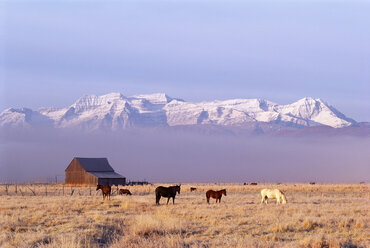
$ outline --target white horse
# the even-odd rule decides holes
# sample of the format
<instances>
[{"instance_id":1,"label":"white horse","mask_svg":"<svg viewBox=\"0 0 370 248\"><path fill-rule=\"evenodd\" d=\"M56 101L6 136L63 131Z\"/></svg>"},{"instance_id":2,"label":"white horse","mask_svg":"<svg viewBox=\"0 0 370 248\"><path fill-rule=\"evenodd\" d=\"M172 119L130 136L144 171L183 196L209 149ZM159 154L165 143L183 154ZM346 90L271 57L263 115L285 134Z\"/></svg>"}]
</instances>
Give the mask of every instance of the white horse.
<instances>
[{"instance_id":1,"label":"white horse","mask_svg":"<svg viewBox=\"0 0 370 248\"><path fill-rule=\"evenodd\" d=\"M261 203L263 203L267 204L268 202L268 198L276 198L277 202L277 204L281 204L280 203L282 199L282 203L285 204L287 203L287 200L283 192L278 189L264 189L262 190L261 191Z\"/></svg>"}]
</instances>

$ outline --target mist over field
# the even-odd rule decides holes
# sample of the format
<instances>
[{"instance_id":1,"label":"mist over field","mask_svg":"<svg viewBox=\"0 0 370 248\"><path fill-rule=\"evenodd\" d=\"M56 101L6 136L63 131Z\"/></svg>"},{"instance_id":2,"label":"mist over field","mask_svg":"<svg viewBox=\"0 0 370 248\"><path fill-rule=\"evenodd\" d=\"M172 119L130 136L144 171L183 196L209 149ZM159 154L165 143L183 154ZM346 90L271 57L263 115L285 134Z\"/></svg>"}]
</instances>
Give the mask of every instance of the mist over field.
<instances>
[{"instance_id":1,"label":"mist over field","mask_svg":"<svg viewBox=\"0 0 370 248\"><path fill-rule=\"evenodd\" d=\"M169 129L134 129L121 132L89 132L42 130L35 130L31 132L25 131L1 132L0 181L25 181L53 179L56 174L64 174L64 171L74 156L85 157L107 157L113 168L129 180L147 180L151 182L296 182L307 182L311 181L322 182L357 183L361 181L369 181L370 169L370 139L366 138L342 136L338 137L276 137L265 135L260 136L206 133L191 131L176 131Z\"/></svg>"}]
</instances>

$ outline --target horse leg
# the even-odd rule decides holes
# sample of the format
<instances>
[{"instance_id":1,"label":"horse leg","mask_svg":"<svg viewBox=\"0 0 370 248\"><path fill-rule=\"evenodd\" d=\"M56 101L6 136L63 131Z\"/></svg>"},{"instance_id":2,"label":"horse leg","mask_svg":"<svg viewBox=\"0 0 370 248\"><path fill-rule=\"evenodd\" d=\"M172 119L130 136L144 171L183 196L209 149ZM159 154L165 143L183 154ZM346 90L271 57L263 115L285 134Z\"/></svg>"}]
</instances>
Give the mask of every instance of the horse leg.
<instances>
[{"instance_id":1,"label":"horse leg","mask_svg":"<svg viewBox=\"0 0 370 248\"><path fill-rule=\"evenodd\" d=\"M159 202L161 197L158 193L156 196L156 205L159 205Z\"/></svg>"},{"instance_id":2,"label":"horse leg","mask_svg":"<svg viewBox=\"0 0 370 248\"><path fill-rule=\"evenodd\" d=\"M167 204L168 205L170 198L171 197L168 197Z\"/></svg>"},{"instance_id":3,"label":"horse leg","mask_svg":"<svg viewBox=\"0 0 370 248\"><path fill-rule=\"evenodd\" d=\"M173 197L173 205L174 203L175 197Z\"/></svg>"},{"instance_id":4,"label":"horse leg","mask_svg":"<svg viewBox=\"0 0 370 248\"><path fill-rule=\"evenodd\" d=\"M211 198L207 197L207 202L209 205L209 199Z\"/></svg>"},{"instance_id":5,"label":"horse leg","mask_svg":"<svg viewBox=\"0 0 370 248\"><path fill-rule=\"evenodd\" d=\"M219 199L219 203L221 203L221 196Z\"/></svg>"}]
</instances>

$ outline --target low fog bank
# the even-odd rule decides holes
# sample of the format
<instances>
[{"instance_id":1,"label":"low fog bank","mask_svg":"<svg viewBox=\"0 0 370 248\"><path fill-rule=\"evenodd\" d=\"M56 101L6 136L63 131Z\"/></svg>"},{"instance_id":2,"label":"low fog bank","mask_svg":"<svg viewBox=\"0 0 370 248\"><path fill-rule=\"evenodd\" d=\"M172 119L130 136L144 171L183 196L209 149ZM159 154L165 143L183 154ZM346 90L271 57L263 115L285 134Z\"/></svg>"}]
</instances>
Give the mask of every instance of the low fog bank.
<instances>
[{"instance_id":1,"label":"low fog bank","mask_svg":"<svg viewBox=\"0 0 370 248\"><path fill-rule=\"evenodd\" d=\"M304 182L314 181L318 182L357 183L361 181L370 181L370 138L340 137L303 137L293 138L258 136L208 135L192 132L167 132L163 130L142 130L138 129L117 133L85 133L63 130L64 131L46 130L2 133L0 143L0 181L27 181L53 179L56 174L64 174L64 171L74 156L85 157L107 157L113 168L130 180L147 180L151 182Z\"/></svg>"}]
</instances>

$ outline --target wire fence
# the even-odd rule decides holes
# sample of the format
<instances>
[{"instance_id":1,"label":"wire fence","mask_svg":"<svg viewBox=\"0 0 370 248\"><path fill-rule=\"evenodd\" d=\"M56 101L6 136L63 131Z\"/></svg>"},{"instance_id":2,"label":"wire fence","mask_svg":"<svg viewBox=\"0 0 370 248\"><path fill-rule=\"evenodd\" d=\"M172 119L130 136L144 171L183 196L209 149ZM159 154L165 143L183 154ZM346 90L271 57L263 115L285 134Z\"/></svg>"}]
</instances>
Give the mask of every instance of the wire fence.
<instances>
[{"instance_id":1,"label":"wire fence","mask_svg":"<svg viewBox=\"0 0 370 248\"><path fill-rule=\"evenodd\" d=\"M19 183L2 183L0 186L0 195L17 196L17 195L22 196L71 196L75 195L84 196L92 196L96 195L102 192L96 191L96 186L68 186L64 184L46 183L29 183L25 184ZM119 186L112 186L112 195L118 194Z\"/></svg>"}]
</instances>

